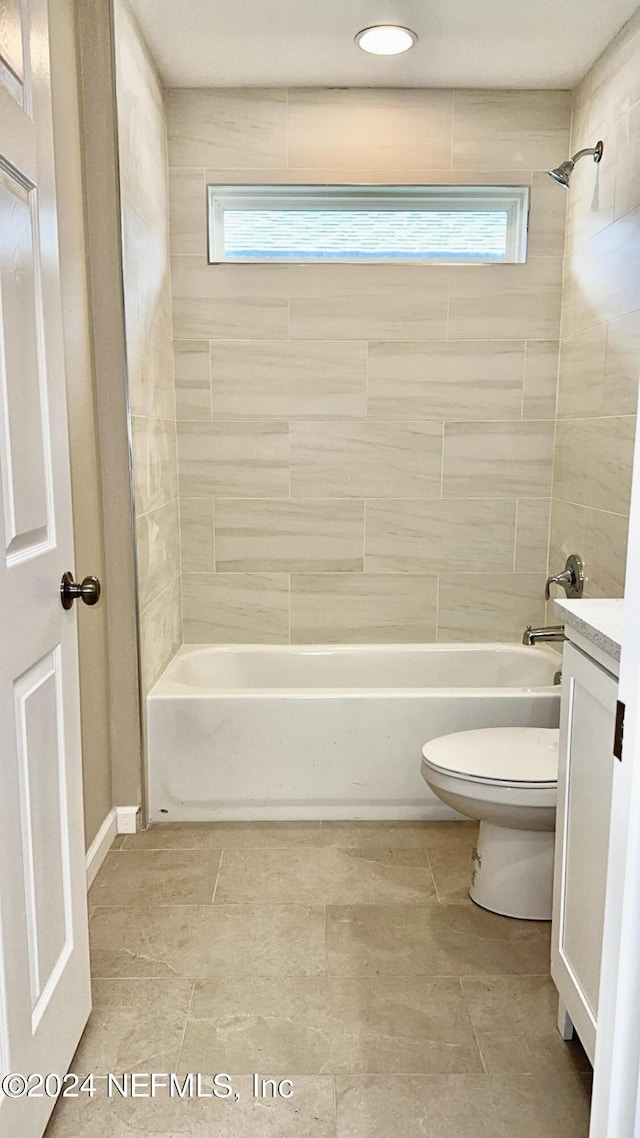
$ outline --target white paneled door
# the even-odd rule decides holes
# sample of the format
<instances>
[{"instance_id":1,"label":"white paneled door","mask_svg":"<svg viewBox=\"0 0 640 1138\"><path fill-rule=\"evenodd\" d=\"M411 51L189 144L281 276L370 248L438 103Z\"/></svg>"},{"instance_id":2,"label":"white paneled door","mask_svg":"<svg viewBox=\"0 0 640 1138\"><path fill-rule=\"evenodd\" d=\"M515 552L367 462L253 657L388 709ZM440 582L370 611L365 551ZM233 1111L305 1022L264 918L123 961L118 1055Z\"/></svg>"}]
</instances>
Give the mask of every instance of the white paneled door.
<instances>
[{"instance_id":1,"label":"white paneled door","mask_svg":"<svg viewBox=\"0 0 640 1138\"><path fill-rule=\"evenodd\" d=\"M79 719L79 684L75 614L61 607L59 588L62 574L73 566L72 520L56 222L46 0L0 0L0 826L0 1075L66 1074L90 1008ZM4 1138L41 1138L54 1101L36 1087L35 1093L12 1098L0 1089L0 1135ZM14 1080L4 1091L20 1091L20 1083Z\"/></svg>"}]
</instances>

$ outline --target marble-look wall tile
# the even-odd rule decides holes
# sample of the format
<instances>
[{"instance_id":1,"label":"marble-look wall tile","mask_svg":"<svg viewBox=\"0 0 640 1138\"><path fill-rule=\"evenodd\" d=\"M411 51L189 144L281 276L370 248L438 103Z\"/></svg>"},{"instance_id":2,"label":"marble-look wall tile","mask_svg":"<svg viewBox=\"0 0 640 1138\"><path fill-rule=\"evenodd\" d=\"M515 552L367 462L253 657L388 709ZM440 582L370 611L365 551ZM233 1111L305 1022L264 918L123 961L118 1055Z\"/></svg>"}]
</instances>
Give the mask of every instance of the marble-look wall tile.
<instances>
[{"instance_id":1,"label":"marble-look wall tile","mask_svg":"<svg viewBox=\"0 0 640 1138\"><path fill-rule=\"evenodd\" d=\"M589 77L588 109L593 117L597 117L603 123L616 122L626 110L640 101L640 72L638 68L638 59L640 55L640 14L636 13L625 25L595 63Z\"/></svg>"},{"instance_id":2,"label":"marble-look wall tile","mask_svg":"<svg viewBox=\"0 0 640 1138\"><path fill-rule=\"evenodd\" d=\"M634 416L567 420L559 421L557 427L553 496L564 501L615 513L628 515L630 496L636 421Z\"/></svg>"},{"instance_id":3,"label":"marble-look wall tile","mask_svg":"<svg viewBox=\"0 0 640 1138\"><path fill-rule=\"evenodd\" d=\"M130 314L127 323L127 367L130 407L131 415L175 419L175 393L173 344L170 336L155 325L137 317L132 319Z\"/></svg>"},{"instance_id":4,"label":"marble-look wall tile","mask_svg":"<svg viewBox=\"0 0 640 1138\"><path fill-rule=\"evenodd\" d=\"M608 414L628 415L637 413L638 405L638 390L640 378L640 308L611 322L608 326L605 372L605 386L606 394L603 404Z\"/></svg>"},{"instance_id":5,"label":"marble-look wall tile","mask_svg":"<svg viewBox=\"0 0 640 1138\"><path fill-rule=\"evenodd\" d=\"M167 335L171 336L171 283L168 256L168 243L167 214L152 218L140 216L124 196L121 208L123 242L122 246L125 305L128 335L133 321L134 325L141 319L156 326ZM167 177L163 166L160 162L146 173L144 181Z\"/></svg>"},{"instance_id":6,"label":"marble-look wall tile","mask_svg":"<svg viewBox=\"0 0 640 1138\"><path fill-rule=\"evenodd\" d=\"M360 501L306 501L230 500L221 499L216 502L215 516L216 564L217 570L241 572L274 571L288 572L362 571L364 552L364 503Z\"/></svg>"},{"instance_id":7,"label":"marble-look wall tile","mask_svg":"<svg viewBox=\"0 0 640 1138\"><path fill-rule=\"evenodd\" d=\"M211 365L213 417L217 419L349 419L365 417L367 366L367 344L359 341L301 340L299 341L215 342L211 344Z\"/></svg>"},{"instance_id":8,"label":"marble-look wall tile","mask_svg":"<svg viewBox=\"0 0 640 1138\"><path fill-rule=\"evenodd\" d=\"M131 419L134 475L134 494L137 513L143 514L155 509L177 497L176 430L175 421L143 418L136 416Z\"/></svg>"},{"instance_id":9,"label":"marble-look wall tile","mask_svg":"<svg viewBox=\"0 0 640 1138\"><path fill-rule=\"evenodd\" d=\"M181 593L180 578L176 577L162 594L156 597L141 614L140 623L140 651L142 684L144 692L148 692L175 654L182 643L181 610Z\"/></svg>"},{"instance_id":10,"label":"marble-look wall tile","mask_svg":"<svg viewBox=\"0 0 640 1138\"><path fill-rule=\"evenodd\" d=\"M214 503L212 498L194 498L180 497L180 529L181 563L183 573L215 572L214 526Z\"/></svg>"},{"instance_id":11,"label":"marble-look wall tile","mask_svg":"<svg viewBox=\"0 0 640 1138\"><path fill-rule=\"evenodd\" d=\"M306 168L302 167L294 168L285 166L264 168L207 168L204 172L207 185L308 185L344 185L364 183L370 181L369 172L366 168L358 168L351 166L318 167Z\"/></svg>"},{"instance_id":12,"label":"marble-look wall tile","mask_svg":"<svg viewBox=\"0 0 640 1138\"><path fill-rule=\"evenodd\" d=\"M556 411L558 376L559 340L527 341L526 348L522 413L523 419L554 419Z\"/></svg>"},{"instance_id":13,"label":"marble-look wall tile","mask_svg":"<svg viewBox=\"0 0 640 1138\"><path fill-rule=\"evenodd\" d=\"M170 244L170 250L173 255L184 254L205 256L207 247L207 197L204 173L203 169L170 169L169 174Z\"/></svg>"},{"instance_id":14,"label":"marble-look wall tile","mask_svg":"<svg viewBox=\"0 0 640 1138\"><path fill-rule=\"evenodd\" d=\"M587 417L604 413L604 379L606 363L607 339L607 325L602 323L564 338L561 343L557 411L558 418Z\"/></svg>"},{"instance_id":15,"label":"marble-look wall tile","mask_svg":"<svg viewBox=\"0 0 640 1138\"><path fill-rule=\"evenodd\" d=\"M435 629L436 576L478 571L503 575L506 591L546 565L552 434L556 406L564 216L567 200L544 172L567 154L571 99L566 92L462 92L379 89L260 91L177 91L168 93L171 203L172 292L177 416L179 423L182 552L185 594L185 635L198 641L433 640ZM207 265L205 206L207 184L353 184L530 185L529 259L524 265L471 266L337 265ZM267 622L271 578L275 578L274 625ZM292 575L291 616L280 604ZM443 490L443 423L449 435ZM625 370L622 349L611 365ZM198 575L209 582L198 594Z\"/></svg>"},{"instance_id":16,"label":"marble-look wall tile","mask_svg":"<svg viewBox=\"0 0 640 1138\"><path fill-rule=\"evenodd\" d=\"M624 595L628 528L628 517L570 503L554 500L552 506L549 565L549 572L556 572L563 567L569 554L578 552L582 558L585 566L585 595L589 597L620 597Z\"/></svg>"},{"instance_id":17,"label":"marble-look wall tile","mask_svg":"<svg viewBox=\"0 0 640 1138\"><path fill-rule=\"evenodd\" d=\"M170 89L166 96L169 160L170 167L254 167L287 166L287 92L283 89L194 89Z\"/></svg>"},{"instance_id":18,"label":"marble-look wall tile","mask_svg":"<svg viewBox=\"0 0 640 1138\"><path fill-rule=\"evenodd\" d=\"M144 610L180 573L180 559L178 503L175 499L166 505L136 518L136 535L139 599L140 609Z\"/></svg>"},{"instance_id":19,"label":"marble-look wall tile","mask_svg":"<svg viewBox=\"0 0 640 1138\"><path fill-rule=\"evenodd\" d=\"M436 637L437 593L437 575L380 575L368 574L351 574L291 575L291 643L405 643L434 641Z\"/></svg>"},{"instance_id":20,"label":"marble-look wall tile","mask_svg":"<svg viewBox=\"0 0 640 1138\"><path fill-rule=\"evenodd\" d=\"M144 693L153 684L181 643L180 556L175 418L176 414L169 253L169 203L166 126L162 85L150 55L126 3L117 2L115 13L117 22L116 65L123 280L127 360L127 379L131 422L140 635L141 676Z\"/></svg>"},{"instance_id":21,"label":"marble-look wall tile","mask_svg":"<svg viewBox=\"0 0 640 1138\"><path fill-rule=\"evenodd\" d=\"M178 423L178 457L180 493L186 497L264 497L289 497L289 427L287 423L213 422L194 421Z\"/></svg>"},{"instance_id":22,"label":"marble-look wall tile","mask_svg":"<svg viewBox=\"0 0 640 1138\"><path fill-rule=\"evenodd\" d=\"M205 340L185 340L175 339L174 343L176 402L176 415L178 419L191 420L208 420L212 418L210 365L209 356L209 342Z\"/></svg>"},{"instance_id":23,"label":"marble-look wall tile","mask_svg":"<svg viewBox=\"0 0 640 1138\"><path fill-rule=\"evenodd\" d=\"M565 283L562 325L563 336L568 336L602 322L615 320L620 316L640 310L640 257L631 256L630 251L640 247L640 208L631 211L609 225L590 239L568 249L565 270Z\"/></svg>"},{"instance_id":24,"label":"marble-look wall tile","mask_svg":"<svg viewBox=\"0 0 640 1138\"><path fill-rule=\"evenodd\" d=\"M616 172L614 210L614 215L617 219L630 210L640 207L640 101L628 111L618 122L616 149Z\"/></svg>"},{"instance_id":25,"label":"marble-look wall tile","mask_svg":"<svg viewBox=\"0 0 640 1138\"><path fill-rule=\"evenodd\" d=\"M566 223L568 196L558 192L558 184L544 171L534 171L532 181L530 214L527 245L527 256L558 256L558 249L563 249Z\"/></svg>"},{"instance_id":26,"label":"marble-look wall tile","mask_svg":"<svg viewBox=\"0 0 640 1138\"><path fill-rule=\"evenodd\" d=\"M520 423L449 423L445 425L443 477L443 495L454 498L544 496L549 494L551 485L554 431L552 422L528 421Z\"/></svg>"},{"instance_id":27,"label":"marble-look wall tile","mask_svg":"<svg viewBox=\"0 0 640 1138\"><path fill-rule=\"evenodd\" d=\"M521 410L525 343L516 341L493 341L487 340L458 342L438 341L372 342L369 348L368 381L368 414L370 418L393 420L435 419L520 419Z\"/></svg>"},{"instance_id":28,"label":"marble-look wall tile","mask_svg":"<svg viewBox=\"0 0 640 1138\"><path fill-rule=\"evenodd\" d=\"M529 574L470 573L466 574L446 574L440 578L438 617L438 638L439 642L456 641L519 641L527 624L538 625L544 622L544 592L545 574Z\"/></svg>"},{"instance_id":29,"label":"marble-look wall tile","mask_svg":"<svg viewBox=\"0 0 640 1138\"><path fill-rule=\"evenodd\" d=\"M556 165L567 156L569 144L569 129L572 95L567 91L538 91L458 90L454 95L453 168L502 169L544 170Z\"/></svg>"},{"instance_id":30,"label":"marble-look wall tile","mask_svg":"<svg viewBox=\"0 0 640 1138\"><path fill-rule=\"evenodd\" d=\"M514 567L517 572L546 572L548 557L549 533L551 502L549 497L543 498L519 498L517 503L516 538Z\"/></svg>"},{"instance_id":31,"label":"marble-look wall tile","mask_svg":"<svg viewBox=\"0 0 640 1138\"><path fill-rule=\"evenodd\" d=\"M392 176L396 167L416 165L425 169L449 167L451 160L452 93L444 90L342 88L338 89L292 89L289 94L289 167L357 166L384 169Z\"/></svg>"},{"instance_id":32,"label":"marble-look wall tile","mask_svg":"<svg viewBox=\"0 0 640 1138\"><path fill-rule=\"evenodd\" d=\"M439 499L432 501L375 501L367 503L366 518L365 563L367 572L415 573L471 571L480 565L487 569L507 571L513 569L516 511L515 502L503 499L487 500L467 500Z\"/></svg>"},{"instance_id":33,"label":"marble-look wall tile","mask_svg":"<svg viewBox=\"0 0 640 1138\"><path fill-rule=\"evenodd\" d=\"M586 596L621 596L623 591L640 362L640 113L640 11L629 21L592 67L575 92L571 150L593 145L599 137L605 142L602 163L579 162L572 181L567 222L560 363L549 564L551 572L561 568L568 554L578 552L586 566Z\"/></svg>"},{"instance_id":34,"label":"marble-look wall tile","mask_svg":"<svg viewBox=\"0 0 640 1138\"><path fill-rule=\"evenodd\" d=\"M290 334L293 339L390 339L394 340L444 338L447 330L447 298L446 269L441 266L351 265L296 266L289 269L290 309Z\"/></svg>"},{"instance_id":35,"label":"marble-look wall tile","mask_svg":"<svg viewBox=\"0 0 640 1138\"><path fill-rule=\"evenodd\" d=\"M204 257L180 256L172 258L173 317L174 336L178 339L286 339L288 329L287 267L283 266L230 264L213 266L208 264Z\"/></svg>"},{"instance_id":36,"label":"marble-look wall tile","mask_svg":"<svg viewBox=\"0 0 640 1138\"><path fill-rule=\"evenodd\" d=\"M291 494L298 498L336 498L439 497L441 492L443 424L429 422L395 423L325 423L295 423L291 425Z\"/></svg>"},{"instance_id":37,"label":"marble-look wall tile","mask_svg":"<svg viewBox=\"0 0 640 1138\"><path fill-rule=\"evenodd\" d=\"M532 258L524 265L456 266L450 270L449 338L457 340L474 339L557 339L560 332L560 306L562 279L562 260L556 256Z\"/></svg>"},{"instance_id":38,"label":"marble-look wall tile","mask_svg":"<svg viewBox=\"0 0 640 1138\"><path fill-rule=\"evenodd\" d=\"M200 573L193 575L187 572L183 576L183 614L185 643L249 643L286 644L289 638L289 585L287 573Z\"/></svg>"}]
</instances>

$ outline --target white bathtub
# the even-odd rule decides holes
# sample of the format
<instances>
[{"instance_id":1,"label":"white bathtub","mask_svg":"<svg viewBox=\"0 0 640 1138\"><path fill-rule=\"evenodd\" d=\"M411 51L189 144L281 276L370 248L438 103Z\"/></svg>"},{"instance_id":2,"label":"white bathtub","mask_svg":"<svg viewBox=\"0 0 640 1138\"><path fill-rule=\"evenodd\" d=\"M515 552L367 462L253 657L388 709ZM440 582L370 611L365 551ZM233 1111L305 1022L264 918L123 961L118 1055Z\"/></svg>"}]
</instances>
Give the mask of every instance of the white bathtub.
<instances>
[{"instance_id":1,"label":"white bathtub","mask_svg":"<svg viewBox=\"0 0 640 1138\"><path fill-rule=\"evenodd\" d=\"M426 740L454 731L487 726L531 725L556 727L559 719L559 688L552 683L561 658L550 648L498 644L476 645L390 645L386 646L224 647L183 646L148 697L148 800L151 821L326 819L410 819L455 817L428 789L420 773L421 749Z\"/></svg>"}]
</instances>

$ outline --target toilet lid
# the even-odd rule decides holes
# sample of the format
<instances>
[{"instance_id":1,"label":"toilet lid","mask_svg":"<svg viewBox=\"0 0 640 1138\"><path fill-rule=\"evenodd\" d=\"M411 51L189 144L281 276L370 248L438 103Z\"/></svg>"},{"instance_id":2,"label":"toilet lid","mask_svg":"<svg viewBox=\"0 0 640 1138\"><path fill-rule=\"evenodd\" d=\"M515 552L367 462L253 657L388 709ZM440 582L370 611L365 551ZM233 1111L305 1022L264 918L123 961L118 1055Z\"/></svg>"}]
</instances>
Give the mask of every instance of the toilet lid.
<instances>
[{"instance_id":1,"label":"toilet lid","mask_svg":"<svg viewBox=\"0 0 640 1138\"><path fill-rule=\"evenodd\" d=\"M423 749L423 755L428 764L445 772L473 778L504 783L556 783L558 775L558 757L559 733L557 729L507 727L473 730L443 736L426 743Z\"/></svg>"}]
</instances>

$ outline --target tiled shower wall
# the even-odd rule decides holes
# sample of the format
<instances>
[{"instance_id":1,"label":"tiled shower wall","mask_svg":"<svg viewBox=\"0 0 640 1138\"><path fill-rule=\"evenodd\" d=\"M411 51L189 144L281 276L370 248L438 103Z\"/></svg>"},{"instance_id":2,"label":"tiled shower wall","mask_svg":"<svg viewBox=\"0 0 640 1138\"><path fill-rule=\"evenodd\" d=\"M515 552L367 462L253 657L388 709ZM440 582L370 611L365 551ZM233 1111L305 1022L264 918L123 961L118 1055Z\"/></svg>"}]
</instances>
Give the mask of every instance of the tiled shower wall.
<instances>
[{"instance_id":1,"label":"tiled shower wall","mask_svg":"<svg viewBox=\"0 0 640 1138\"><path fill-rule=\"evenodd\" d=\"M550 557L552 572L561 567L568 552L581 553L587 568L586 592L592 596L621 596L623 591L638 384L640 377L640 16L639 12L600 58L576 90L571 150L604 141L603 161L597 168L588 158L578 164L572 179L568 220Z\"/></svg>"},{"instance_id":2,"label":"tiled shower wall","mask_svg":"<svg viewBox=\"0 0 640 1138\"><path fill-rule=\"evenodd\" d=\"M568 154L572 95L561 91L297 90L170 90L167 95L171 212L172 279L183 585L183 634L186 642L328 642L514 639L544 615L543 588L547 564L566 195L544 173ZM206 183L350 182L530 184L532 200L527 264L511 266L208 266L206 256Z\"/></svg>"},{"instance_id":3,"label":"tiled shower wall","mask_svg":"<svg viewBox=\"0 0 640 1138\"><path fill-rule=\"evenodd\" d=\"M117 57L117 97L122 219L122 238L127 354L131 415L141 643L141 666L144 691L151 687L181 643L180 608L180 569L175 409L168 232L168 200L166 134L163 90L139 32L125 3L120 0L115 5Z\"/></svg>"}]
</instances>

